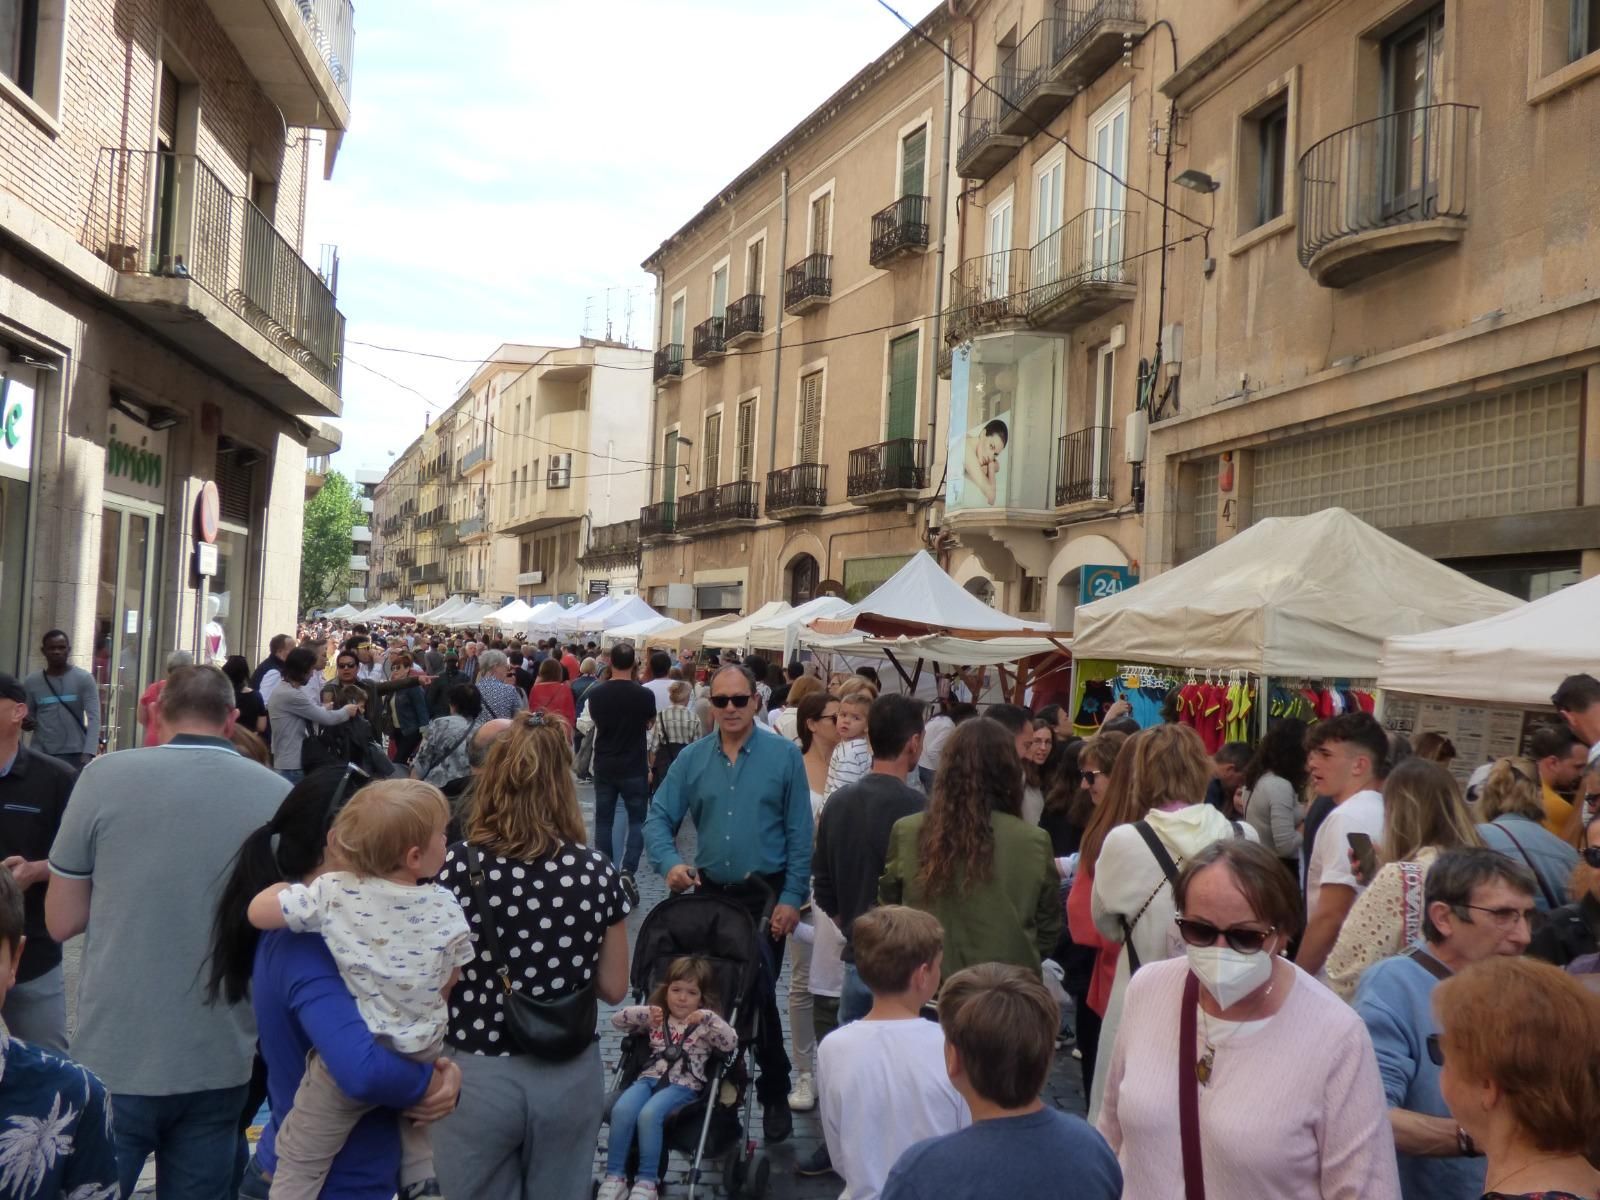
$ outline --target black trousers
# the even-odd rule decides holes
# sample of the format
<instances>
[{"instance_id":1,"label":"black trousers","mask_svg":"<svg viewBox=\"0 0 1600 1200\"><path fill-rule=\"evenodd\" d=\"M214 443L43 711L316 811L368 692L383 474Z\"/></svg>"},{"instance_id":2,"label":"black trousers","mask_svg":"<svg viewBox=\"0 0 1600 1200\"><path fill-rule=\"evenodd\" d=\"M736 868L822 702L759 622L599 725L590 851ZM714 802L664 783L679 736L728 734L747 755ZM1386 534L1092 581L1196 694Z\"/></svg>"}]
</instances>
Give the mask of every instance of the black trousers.
<instances>
[{"instance_id":1,"label":"black trousers","mask_svg":"<svg viewBox=\"0 0 1600 1200\"><path fill-rule=\"evenodd\" d=\"M753 1050L758 1073L757 1098L763 1106L771 1104L786 1105L790 1087L790 1061L786 1050L784 1033L777 1001L777 981L780 977L786 938L773 938L768 924L761 927L760 934L765 951L765 966L759 973L754 995L756 1022ZM765 913L767 896L759 887L749 883L723 885L701 875L701 886L709 893L725 895L741 905L759 922ZM775 896L781 892L785 878L783 873L763 877Z\"/></svg>"}]
</instances>

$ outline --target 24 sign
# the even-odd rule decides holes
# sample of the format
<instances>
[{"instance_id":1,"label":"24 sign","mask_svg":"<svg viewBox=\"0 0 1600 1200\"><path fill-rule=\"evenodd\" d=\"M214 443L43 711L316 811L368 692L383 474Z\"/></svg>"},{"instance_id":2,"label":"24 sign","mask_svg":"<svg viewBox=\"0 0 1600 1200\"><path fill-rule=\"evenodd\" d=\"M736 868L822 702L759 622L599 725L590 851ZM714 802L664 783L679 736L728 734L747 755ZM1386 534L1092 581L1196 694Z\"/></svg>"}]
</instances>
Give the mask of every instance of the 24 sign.
<instances>
[{"instance_id":1,"label":"24 sign","mask_svg":"<svg viewBox=\"0 0 1600 1200\"><path fill-rule=\"evenodd\" d=\"M1086 604L1115 595L1138 582L1138 578L1131 567L1107 565L1086 565L1080 569L1080 604Z\"/></svg>"}]
</instances>

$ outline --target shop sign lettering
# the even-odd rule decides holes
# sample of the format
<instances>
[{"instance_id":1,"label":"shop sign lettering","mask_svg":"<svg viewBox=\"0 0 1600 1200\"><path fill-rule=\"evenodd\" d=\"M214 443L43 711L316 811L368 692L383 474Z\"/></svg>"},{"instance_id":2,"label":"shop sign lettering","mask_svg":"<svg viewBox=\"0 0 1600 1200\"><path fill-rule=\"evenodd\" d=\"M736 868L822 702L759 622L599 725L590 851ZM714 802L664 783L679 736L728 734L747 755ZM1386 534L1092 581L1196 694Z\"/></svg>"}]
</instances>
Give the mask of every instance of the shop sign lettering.
<instances>
[{"instance_id":1,"label":"shop sign lettering","mask_svg":"<svg viewBox=\"0 0 1600 1200\"><path fill-rule=\"evenodd\" d=\"M24 417L24 410L21 402L12 402L6 405L2 423L0 423L0 436L3 440L6 449L15 449L22 438L22 425Z\"/></svg>"},{"instance_id":2,"label":"shop sign lettering","mask_svg":"<svg viewBox=\"0 0 1600 1200\"><path fill-rule=\"evenodd\" d=\"M107 472L109 476L125 478L136 484L149 487L161 487L163 470L163 457L159 454L126 444L112 437L108 442Z\"/></svg>"}]
</instances>

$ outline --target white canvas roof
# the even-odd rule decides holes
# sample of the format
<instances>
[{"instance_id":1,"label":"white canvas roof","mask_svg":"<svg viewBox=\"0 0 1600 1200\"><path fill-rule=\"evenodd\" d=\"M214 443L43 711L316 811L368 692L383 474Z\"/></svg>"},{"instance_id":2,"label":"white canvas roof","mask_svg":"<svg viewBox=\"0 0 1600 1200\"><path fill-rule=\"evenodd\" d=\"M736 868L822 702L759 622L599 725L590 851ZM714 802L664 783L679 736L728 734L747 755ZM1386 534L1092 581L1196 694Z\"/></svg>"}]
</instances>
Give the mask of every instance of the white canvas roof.
<instances>
[{"instance_id":1,"label":"white canvas roof","mask_svg":"<svg viewBox=\"0 0 1600 1200\"><path fill-rule=\"evenodd\" d=\"M1497 615L1520 604L1515 598L1478 583L1400 543L1339 507L1306 516L1264 519L1197 558L1115 595L1077 608L1072 649L1079 659L1112 659L1185 667L1237 667L1272 676L1375 678L1383 640L1389 636L1425 632Z\"/></svg>"},{"instance_id":2,"label":"white canvas roof","mask_svg":"<svg viewBox=\"0 0 1600 1200\"><path fill-rule=\"evenodd\" d=\"M920 551L864 599L834 617L813 622L812 628L820 634L837 635L849 632L849 624L864 618L876 618L936 629L952 629L986 632L1022 632L1039 627L990 607L952 579L926 551Z\"/></svg>"},{"instance_id":3,"label":"white canvas roof","mask_svg":"<svg viewBox=\"0 0 1600 1200\"><path fill-rule=\"evenodd\" d=\"M425 622L443 621L448 619L464 608L469 607L469 603L461 594L451 597L441 604L419 615L418 620Z\"/></svg>"},{"instance_id":4,"label":"white canvas roof","mask_svg":"<svg viewBox=\"0 0 1600 1200\"><path fill-rule=\"evenodd\" d=\"M1011 664L1027 658L1073 648L1065 636L1053 640L1045 637L1027 636L978 639L939 635L912 637L866 637L846 635L839 637L804 637L801 641L811 649L855 657L887 658L890 653L909 672L918 659L950 667L997 666Z\"/></svg>"},{"instance_id":5,"label":"white canvas roof","mask_svg":"<svg viewBox=\"0 0 1600 1200\"><path fill-rule=\"evenodd\" d=\"M480 602L466 605L447 618L445 622L449 628L467 628L479 626L486 617L493 615L497 610L497 605Z\"/></svg>"},{"instance_id":6,"label":"white canvas roof","mask_svg":"<svg viewBox=\"0 0 1600 1200\"><path fill-rule=\"evenodd\" d=\"M777 600L768 603L746 616L708 632L703 641L704 646L719 648L731 647L744 648L754 626L759 622L768 620L793 611L793 607L785 601Z\"/></svg>"},{"instance_id":7,"label":"white canvas roof","mask_svg":"<svg viewBox=\"0 0 1600 1200\"><path fill-rule=\"evenodd\" d=\"M706 633L732 624L738 620L736 614L723 614L681 624L646 635L644 642L651 649L662 649L673 652L688 649L698 650Z\"/></svg>"},{"instance_id":8,"label":"white canvas roof","mask_svg":"<svg viewBox=\"0 0 1600 1200\"><path fill-rule=\"evenodd\" d=\"M1548 707L1551 695L1564 677L1580 671L1592 671L1600 652L1600 578L1592 578L1484 620L1435 632L1389 638L1384 645L1378 680L1383 689L1492 703Z\"/></svg>"},{"instance_id":9,"label":"white canvas roof","mask_svg":"<svg viewBox=\"0 0 1600 1200\"><path fill-rule=\"evenodd\" d=\"M678 627L680 622L666 616L656 616L603 630L602 641L608 644L615 641L636 641L649 635Z\"/></svg>"},{"instance_id":10,"label":"white canvas roof","mask_svg":"<svg viewBox=\"0 0 1600 1200\"><path fill-rule=\"evenodd\" d=\"M852 607L846 600L833 596L819 596L808 602L772 617L753 623L747 638L749 649L785 650L785 661L792 657L798 641L798 634L805 631L807 623L816 618L837 616Z\"/></svg>"},{"instance_id":11,"label":"white canvas roof","mask_svg":"<svg viewBox=\"0 0 1600 1200\"><path fill-rule=\"evenodd\" d=\"M557 622L557 627L564 632L598 632L610 628L630 624L661 615L640 597L636 595L607 597L603 608L598 607L583 615L575 617L571 613Z\"/></svg>"},{"instance_id":12,"label":"white canvas roof","mask_svg":"<svg viewBox=\"0 0 1600 1200\"><path fill-rule=\"evenodd\" d=\"M325 614L327 617L342 619L358 615L359 611L354 605L347 603Z\"/></svg>"},{"instance_id":13,"label":"white canvas roof","mask_svg":"<svg viewBox=\"0 0 1600 1200\"><path fill-rule=\"evenodd\" d=\"M516 599L481 619L486 623L493 623L505 625L517 625L526 621L533 610L526 602L520 599Z\"/></svg>"}]
</instances>

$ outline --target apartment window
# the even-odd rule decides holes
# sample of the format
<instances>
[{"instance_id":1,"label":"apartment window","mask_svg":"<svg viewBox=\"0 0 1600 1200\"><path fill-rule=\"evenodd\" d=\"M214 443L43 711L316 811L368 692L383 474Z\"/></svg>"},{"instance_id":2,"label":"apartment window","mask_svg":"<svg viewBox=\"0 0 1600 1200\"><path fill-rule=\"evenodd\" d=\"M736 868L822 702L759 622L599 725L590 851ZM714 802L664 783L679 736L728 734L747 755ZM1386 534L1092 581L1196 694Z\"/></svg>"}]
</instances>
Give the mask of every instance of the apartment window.
<instances>
[{"instance_id":1,"label":"apartment window","mask_svg":"<svg viewBox=\"0 0 1600 1200\"><path fill-rule=\"evenodd\" d=\"M65 0L0 0L0 73L51 116L59 115L65 27Z\"/></svg>"},{"instance_id":2,"label":"apartment window","mask_svg":"<svg viewBox=\"0 0 1600 1200\"><path fill-rule=\"evenodd\" d=\"M703 460L703 474L702 487L710 489L719 485L720 462L721 410L706 415L704 429Z\"/></svg>"},{"instance_id":3,"label":"apartment window","mask_svg":"<svg viewBox=\"0 0 1600 1200\"><path fill-rule=\"evenodd\" d=\"M901 163L900 196L924 196L926 184L925 176L927 141L927 127L923 126L904 137L901 143Z\"/></svg>"},{"instance_id":4,"label":"apartment window","mask_svg":"<svg viewBox=\"0 0 1600 1200\"><path fill-rule=\"evenodd\" d=\"M745 268L745 295L763 295L764 254L765 244L764 237L752 242L747 246Z\"/></svg>"},{"instance_id":5,"label":"apartment window","mask_svg":"<svg viewBox=\"0 0 1600 1200\"><path fill-rule=\"evenodd\" d=\"M662 459L663 468L662 475L662 501L669 503L675 499L678 481L677 477L678 465L678 430L675 428L666 432L664 439Z\"/></svg>"},{"instance_id":6,"label":"apartment window","mask_svg":"<svg viewBox=\"0 0 1600 1200\"><path fill-rule=\"evenodd\" d=\"M736 445L737 469L739 481L748 481L754 477L755 461L755 429L757 400L753 397L740 402L737 412Z\"/></svg>"},{"instance_id":7,"label":"apartment window","mask_svg":"<svg viewBox=\"0 0 1600 1200\"><path fill-rule=\"evenodd\" d=\"M916 416L916 395L920 336L917 330L891 340L889 347L889 375L885 430L885 440L908 439L914 436Z\"/></svg>"},{"instance_id":8,"label":"apartment window","mask_svg":"<svg viewBox=\"0 0 1600 1200\"><path fill-rule=\"evenodd\" d=\"M831 231L832 203L833 197L830 190L814 198L811 203L810 218L810 237L809 242L811 254L827 254L829 250Z\"/></svg>"},{"instance_id":9,"label":"apartment window","mask_svg":"<svg viewBox=\"0 0 1600 1200\"><path fill-rule=\"evenodd\" d=\"M728 299L728 265L724 263L713 272L711 279L711 303L709 315L713 318L720 318L724 316Z\"/></svg>"},{"instance_id":10,"label":"apartment window","mask_svg":"<svg viewBox=\"0 0 1600 1200\"><path fill-rule=\"evenodd\" d=\"M798 450L797 463L817 463L821 461L821 432L824 372L816 371L802 377L800 382L799 427L797 442Z\"/></svg>"},{"instance_id":11,"label":"apartment window","mask_svg":"<svg viewBox=\"0 0 1600 1200\"><path fill-rule=\"evenodd\" d=\"M1127 179L1130 92L1125 90L1096 112L1090 119L1090 142L1094 166L1086 171L1087 204L1093 211L1087 235L1090 261L1095 266L1118 263L1123 259L1125 187L1122 181Z\"/></svg>"},{"instance_id":12,"label":"apartment window","mask_svg":"<svg viewBox=\"0 0 1600 1200\"><path fill-rule=\"evenodd\" d=\"M1569 5L1568 22L1568 62L1574 62L1600 49L1600 0L1566 0Z\"/></svg>"},{"instance_id":13,"label":"apartment window","mask_svg":"<svg viewBox=\"0 0 1600 1200\"><path fill-rule=\"evenodd\" d=\"M685 340L686 314L686 296L681 293L672 300L670 314L669 344L681 347Z\"/></svg>"},{"instance_id":14,"label":"apartment window","mask_svg":"<svg viewBox=\"0 0 1600 1200\"><path fill-rule=\"evenodd\" d=\"M1280 96L1248 119L1255 149L1255 209L1253 227L1258 227L1283 215L1285 211L1289 114L1287 96Z\"/></svg>"}]
</instances>

